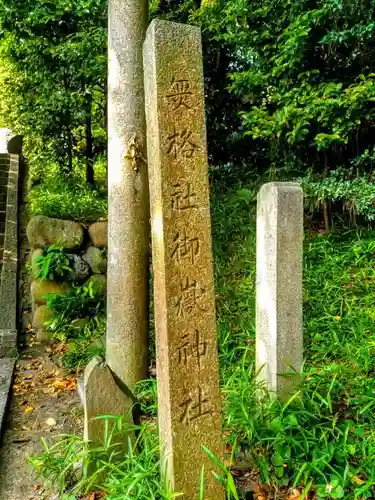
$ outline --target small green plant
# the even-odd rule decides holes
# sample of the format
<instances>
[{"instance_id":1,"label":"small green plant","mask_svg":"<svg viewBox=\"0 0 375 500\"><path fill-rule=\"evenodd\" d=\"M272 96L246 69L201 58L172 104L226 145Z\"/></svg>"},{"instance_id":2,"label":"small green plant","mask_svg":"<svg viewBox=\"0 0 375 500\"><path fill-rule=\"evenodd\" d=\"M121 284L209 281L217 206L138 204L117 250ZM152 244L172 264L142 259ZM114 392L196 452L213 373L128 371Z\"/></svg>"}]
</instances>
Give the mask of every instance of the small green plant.
<instances>
[{"instance_id":1,"label":"small green plant","mask_svg":"<svg viewBox=\"0 0 375 500\"><path fill-rule=\"evenodd\" d=\"M105 311L105 299L106 299L104 287L99 284L94 280L89 280L87 283L81 286L74 287L73 290L63 294L47 294L47 306L54 314L53 318L48 325L49 330L57 336L60 332L67 338L66 332L74 328L73 320L80 318L92 318L97 316Z\"/></svg>"},{"instance_id":2,"label":"small green plant","mask_svg":"<svg viewBox=\"0 0 375 500\"><path fill-rule=\"evenodd\" d=\"M34 274L35 278L42 280L48 279L53 280L64 279L71 271L69 256L63 248L57 245L52 245L43 251L43 254L35 258L35 266L36 268Z\"/></svg>"},{"instance_id":3,"label":"small green plant","mask_svg":"<svg viewBox=\"0 0 375 500\"><path fill-rule=\"evenodd\" d=\"M104 357L105 351L104 338L106 327L106 318L103 314L90 319L79 327L80 319L67 324L65 328L55 333L54 337L63 342L67 342L67 351L62 354L61 359L63 366L68 370L76 372L84 368L90 361L93 357L97 356Z\"/></svg>"},{"instance_id":4,"label":"small green plant","mask_svg":"<svg viewBox=\"0 0 375 500\"><path fill-rule=\"evenodd\" d=\"M104 356L104 346L101 340L105 333L106 327L105 304L105 288L95 280L90 280L85 285L76 287L64 294L48 294L47 299L47 306L53 313L53 318L46 324L55 339L68 345L67 350L62 356L62 362L65 367L73 372L81 369L95 356Z\"/></svg>"},{"instance_id":5,"label":"small green plant","mask_svg":"<svg viewBox=\"0 0 375 500\"><path fill-rule=\"evenodd\" d=\"M226 493L226 500L240 500L238 492L232 475L230 471L221 460L206 447L202 446L203 450L217 468L218 472L213 473L215 478L222 486ZM204 499L204 470L202 467L200 478L199 497Z\"/></svg>"},{"instance_id":6,"label":"small green plant","mask_svg":"<svg viewBox=\"0 0 375 500\"><path fill-rule=\"evenodd\" d=\"M84 338L77 338L79 339L74 339L68 342L68 350L62 355L61 360L64 368L72 372L80 372L95 356L104 357L105 351L104 345L98 340L88 340Z\"/></svg>"},{"instance_id":7,"label":"small green plant","mask_svg":"<svg viewBox=\"0 0 375 500\"><path fill-rule=\"evenodd\" d=\"M150 379L138 382L135 388L135 394L140 405L142 414L149 416L157 416L157 384L156 379Z\"/></svg>"}]
</instances>

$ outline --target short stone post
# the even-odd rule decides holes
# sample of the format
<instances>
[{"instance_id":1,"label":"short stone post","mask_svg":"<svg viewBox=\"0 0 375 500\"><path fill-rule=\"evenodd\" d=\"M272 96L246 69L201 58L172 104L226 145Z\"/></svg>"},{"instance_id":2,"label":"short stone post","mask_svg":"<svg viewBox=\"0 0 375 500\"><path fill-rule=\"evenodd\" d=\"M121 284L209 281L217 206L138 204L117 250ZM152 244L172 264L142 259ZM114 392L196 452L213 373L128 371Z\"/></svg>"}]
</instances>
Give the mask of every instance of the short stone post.
<instances>
[{"instance_id":1,"label":"short stone post","mask_svg":"<svg viewBox=\"0 0 375 500\"><path fill-rule=\"evenodd\" d=\"M264 381L268 389L283 400L287 398L299 380L298 374L303 360L302 309L302 267L303 245L303 191L297 183L285 182L283 183L271 183L263 185L258 195L257 224L257 269L256 292L256 365L260 380Z\"/></svg>"},{"instance_id":2,"label":"short stone post","mask_svg":"<svg viewBox=\"0 0 375 500\"><path fill-rule=\"evenodd\" d=\"M208 174L206 148L201 38L199 29L191 26L156 20L149 27L144 48L146 111L148 143L156 329L157 343L158 412L163 471L174 491L184 493L183 499L192 500L197 498L199 477L203 464L206 472L205 500L218 500L224 496L221 487L212 475L213 464L201 448L203 444L221 459L223 454L221 424L221 412L216 335Z\"/></svg>"}]
</instances>

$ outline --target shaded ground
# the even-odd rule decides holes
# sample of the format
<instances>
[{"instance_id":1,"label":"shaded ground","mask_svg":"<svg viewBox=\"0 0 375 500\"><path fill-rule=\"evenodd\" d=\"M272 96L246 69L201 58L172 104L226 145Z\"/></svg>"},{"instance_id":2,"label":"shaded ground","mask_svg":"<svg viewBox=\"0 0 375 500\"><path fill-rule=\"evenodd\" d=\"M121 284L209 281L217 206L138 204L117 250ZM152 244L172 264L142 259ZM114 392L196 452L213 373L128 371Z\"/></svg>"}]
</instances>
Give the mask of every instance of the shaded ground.
<instances>
[{"instance_id":1,"label":"shaded ground","mask_svg":"<svg viewBox=\"0 0 375 500\"><path fill-rule=\"evenodd\" d=\"M44 492L27 460L27 456L40 453L42 437L50 441L53 436L65 433L82 433L83 419L82 408L77 394L75 378L65 373L53 360L54 356L51 348L39 345L35 345L23 351L17 363L13 388L13 394L6 420L5 429L0 450L0 500L20 500L53 499L54 497Z\"/></svg>"}]
</instances>

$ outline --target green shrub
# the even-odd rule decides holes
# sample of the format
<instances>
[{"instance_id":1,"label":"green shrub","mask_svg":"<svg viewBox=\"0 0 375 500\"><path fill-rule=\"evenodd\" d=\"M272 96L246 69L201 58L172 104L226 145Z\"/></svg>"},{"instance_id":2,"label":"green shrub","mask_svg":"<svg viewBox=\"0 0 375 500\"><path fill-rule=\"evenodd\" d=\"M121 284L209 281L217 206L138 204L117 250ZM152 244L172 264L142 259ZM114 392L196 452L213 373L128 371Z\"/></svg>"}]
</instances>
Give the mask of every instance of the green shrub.
<instances>
[{"instance_id":1,"label":"green shrub","mask_svg":"<svg viewBox=\"0 0 375 500\"><path fill-rule=\"evenodd\" d=\"M89 280L85 285L75 287L70 291L63 294L49 294L47 297L47 307L54 312L56 325L63 324L76 318L83 318L88 316L93 317L104 311L105 301L105 296L103 293L103 289L97 287L94 281ZM53 329L53 322L49 327Z\"/></svg>"},{"instance_id":2,"label":"green shrub","mask_svg":"<svg viewBox=\"0 0 375 500\"><path fill-rule=\"evenodd\" d=\"M28 198L28 208L30 216L37 215L44 215L50 217L54 217L86 221L93 221L107 215L107 198L106 191L93 188L84 184L77 184L58 178L36 186L31 189Z\"/></svg>"},{"instance_id":3,"label":"green shrub","mask_svg":"<svg viewBox=\"0 0 375 500\"><path fill-rule=\"evenodd\" d=\"M366 221L375 221L375 206L374 202L375 196L375 184L369 180L367 175L350 178L350 172L340 169L331 172L325 177L313 175L311 171L305 176L299 179L304 192L308 207L312 211L320 209L327 200L334 202L340 202L344 213L348 213L350 222L357 222L357 216L361 217Z\"/></svg>"},{"instance_id":4,"label":"green shrub","mask_svg":"<svg viewBox=\"0 0 375 500\"><path fill-rule=\"evenodd\" d=\"M82 326L77 328L74 321L66 324L65 326L54 332L54 337L63 342L67 342L68 350L62 354L61 359L63 366L70 371L78 371L84 368L90 362L93 357L97 356L104 357L105 353L105 346L103 340L106 330L106 316L103 314L92 318Z\"/></svg>"},{"instance_id":5,"label":"green shrub","mask_svg":"<svg viewBox=\"0 0 375 500\"><path fill-rule=\"evenodd\" d=\"M64 279L71 271L69 257L66 252L61 246L53 245L44 250L42 255L37 257L35 260L35 266L36 268L34 274L35 278L42 280L48 279L53 280Z\"/></svg>"}]
</instances>

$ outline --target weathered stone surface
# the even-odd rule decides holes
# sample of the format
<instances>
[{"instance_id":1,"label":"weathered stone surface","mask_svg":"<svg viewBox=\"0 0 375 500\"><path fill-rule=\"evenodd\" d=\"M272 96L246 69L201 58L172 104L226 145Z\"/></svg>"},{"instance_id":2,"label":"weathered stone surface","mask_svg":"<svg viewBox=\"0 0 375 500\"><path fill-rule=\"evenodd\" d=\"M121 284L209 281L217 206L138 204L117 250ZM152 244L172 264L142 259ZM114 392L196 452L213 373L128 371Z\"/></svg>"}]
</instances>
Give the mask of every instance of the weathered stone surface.
<instances>
[{"instance_id":1,"label":"weathered stone surface","mask_svg":"<svg viewBox=\"0 0 375 500\"><path fill-rule=\"evenodd\" d=\"M67 283L59 283L48 280L41 281L37 280L34 280L31 285L31 293L32 299L35 304L46 304L47 300L46 300L45 296L49 294L61 294L65 293L70 290L71 290L71 286Z\"/></svg>"},{"instance_id":2,"label":"weathered stone surface","mask_svg":"<svg viewBox=\"0 0 375 500\"><path fill-rule=\"evenodd\" d=\"M84 259L78 255L74 254L70 254L69 257L70 266L72 270L69 274L69 279L73 281L82 281L86 279L90 274L90 267L88 263Z\"/></svg>"},{"instance_id":3,"label":"weathered stone surface","mask_svg":"<svg viewBox=\"0 0 375 500\"><path fill-rule=\"evenodd\" d=\"M133 1L109 0L108 5L108 271L107 328L106 360L112 371L132 389L136 383L148 376L148 331L149 327L148 306L148 267L150 243L148 195L149 191L146 152L146 134L142 48L148 23L148 0Z\"/></svg>"},{"instance_id":4,"label":"weathered stone surface","mask_svg":"<svg viewBox=\"0 0 375 500\"><path fill-rule=\"evenodd\" d=\"M107 277L101 274L93 274L85 283L86 286L92 283L93 289L95 294L99 297L105 295L107 291Z\"/></svg>"},{"instance_id":5,"label":"weathered stone surface","mask_svg":"<svg viewBox=\"0 0 375 500\"><path fill-rule=\"evenodd\" d=\"M7 358L1 358L0 361L0 436L4 422L4 418L7 406L9 394L12 382L13 374L15 363L15 359Z\"/></svg>"},{"instance_id":6,"label":"weathered stone surface","mask_svg":"<svg viewBox=\"0 0 375 500\"><path fill-rule=\"evenodd\" d=\"M33 317L32 327L36 330L36 340L39 342L49 342L52 340L53 334L47 330L45 323L53 318L53 313L48 309L46 305L39 305L35 310Z\"/></svg>"},{"instance_id":7,"label":"weathered stone surface","mask_svg":"<svg viewBox=\"0 0 375 500\"><path fill-rule=\"evenodd\" d=\"M302 310L303 195L301 187L294 183L271 183L263 185L258 195L257 224L257 271L256 294L256 364L260 379L265 382L267 388L282 399L286 399L299 379L298 375L285 377L281 375L288 372L299 371L302 363L303 355Z\"/></svg>"},{"instance_id":8,"label":"weathered stone surface","mask_svg":"<svg viewBox=\"0 0 375 500\"><path fill-rule=\"evenodd\" d=\"M39 269L38 265L37 264L37 259L43 255L43 250L39 248L37 248L32 252L30 260L32 271L33 275L35 276Z\"/></svg>"},{"instance_id":9,"label":"weathered stone surface","mask_svg":"<svg viewBox=\"0 0 375 500\"><path fill-rule=\"evenodd\" d=\"M100 415L112 415L123 416L132 423L131 412L133 404L132 399L126 396L119 388L115 382L111 372L101 358L95 356L85 369L83 390L85 415L84 420L84 436L85 440L91 442L95 445L102 444L104 435L104 421L95 418Z\"/></svg>"},{"instance_id":10,"label":"weathered stone surface","mask_svg":"<svg viewBox=\"0 0 375 500\"><path fill-rule=\"evenodd\" d=\"M216 500L225 498L222 489L211 473L214 466L200 447L205 444L217 457L222 457L221 409L217 355L208 174L206 151L201 41L200 32L195 27L155 20L149 27L144 49L146 107L150 185L156 333L157 340L158 414L163 466L174 491L183 492L186 500L196 500L199 475L203 464L206 471L205 496L206 500Z\"/></svg>"},{"instance_id":11,"label":"weathered stone surface","mask_svg":"<svg viewBox=\"0 0 375 500\"><path fill-rule=\"evenodd\" d=\"M18 274L18 190L19 168L19 159L18 155L8 154L9 168L7 191L6 217L4 241L3 262L1 273L0 296L0 330L17 331L18 325L17 312ZM12 347L11 352L14 352Z\"/></svg>"},{"instance_id":12,"label":"weathered stone surface","mask_svg":"<svg viewBox=\"0 0 375 500\"><path fill-rule=\"evenodd\" d=\"M83 256L84 260L88 263L93 273L105 273L107 268L107 259L104 251L94 246L90 246L87 250Z\"/></svg>"},{"instance_id":13,"label":"weathered stone surface","mask_svg":"<svg viewBox=\"0 0 375 500\"><path fill-rule=\"evenodd\" d=\"M40 305L40 306L36 308L33 318L32 327L35 329L44 329L46 328L45 323L50 320L51 320L53 316L53 312L48 309L46 305Z\"/></svg>"},{"instance_id":14,"label":"weathered stone surface","mask_svg":"<svg viewBox=\"0 0 375 500\"><path fill-rule=\"evenodd\" d=\"M78 223L73 221L44 217L46 216L36 216L31 218L27 228L27 237L31 246L35 248L44 248L56 244L68 249L76 249L82 246L84 235L83 227Z\"/></svg>"},{"instance_id":15,"label":"weathered stone surface","mask_svg":"<svg viewBox=\"0 0 375 500\"><path fill-rule=\"evenodd\" d=\"M93 241L94 246L101 248L107 247L107 236L108 226L107 222L97 222L93 224L92 224L89 229L89 233L92 243Z\"/></svg>"},{"instance_id":16,"label":"weathered stone surface","mask_svg":"<svg viewBox=\"0 0 375 500\"><path fill-rule=\"evenodd\" d=\"M0 329L0 358L6 357L10 358L14 358L18 356L17 339L17 333L18 333L16 329Z\"/></svg>"},{"instance_id":17,"label":"weathered stone surface","mask_svg":"<svg viewBox=\"0 0 375 500\"><path fill-rule=\"evenodd\" d=\"M37 342L44 343L49 343L52 341L53 337L53 336L52 332L51 332L44 328L45 329L40 329L36 330L36 338Z\"/></svg>"}]
</instances>

